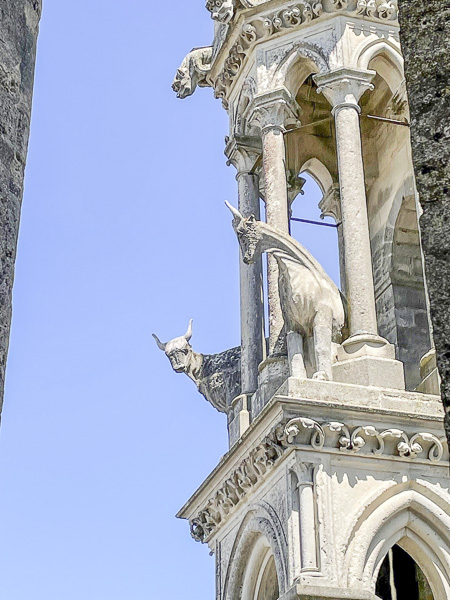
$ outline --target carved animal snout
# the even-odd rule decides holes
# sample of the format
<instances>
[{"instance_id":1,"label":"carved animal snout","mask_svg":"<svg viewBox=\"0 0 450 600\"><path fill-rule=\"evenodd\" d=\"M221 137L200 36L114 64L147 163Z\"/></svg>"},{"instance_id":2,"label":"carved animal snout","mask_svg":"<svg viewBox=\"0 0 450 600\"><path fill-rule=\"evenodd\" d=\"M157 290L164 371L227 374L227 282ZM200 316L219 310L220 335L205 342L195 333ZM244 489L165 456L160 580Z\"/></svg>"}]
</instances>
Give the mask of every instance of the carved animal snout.
<instances>
[{"instance_id":1,"label":"carved animal snout","mask_svg":"<svg viewBox=\"0 0 450 600\"><path fill-rule=\"evenodd\" d=\"M171 365L175 372L179 373L184 372L188 369L189 363L189 352L190 348L188 347L184 349L176 349L170 352L166 353Z\"/></svg>"}]
</instances>

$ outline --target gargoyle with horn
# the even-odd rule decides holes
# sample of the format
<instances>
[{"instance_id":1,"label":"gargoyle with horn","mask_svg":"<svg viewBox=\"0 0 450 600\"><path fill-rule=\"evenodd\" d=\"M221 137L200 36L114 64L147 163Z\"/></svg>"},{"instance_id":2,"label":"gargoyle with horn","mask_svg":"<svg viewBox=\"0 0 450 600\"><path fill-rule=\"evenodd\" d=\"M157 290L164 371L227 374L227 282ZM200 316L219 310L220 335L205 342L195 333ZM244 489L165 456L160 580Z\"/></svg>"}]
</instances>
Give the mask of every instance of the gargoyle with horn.
<instances>
[{"instance_id":1,"label":"gargoyle with horn","mask_svg":"<svg viewBox=\"0 0 450 600\"><path fill-rule=\"evenodd\" d=\"M173 339L166 343L161 342L157 336L153 335L160 350L164 351L169 360L174 371L178 373L184 373L193 380L201 394L220 412L227 412L232 400L241 393L240 368L240 347L231 349L218 354L206 355L195 352L189 343L192 336L192 318L186 333L182 336Z\"/></svg>"}]
</instances>

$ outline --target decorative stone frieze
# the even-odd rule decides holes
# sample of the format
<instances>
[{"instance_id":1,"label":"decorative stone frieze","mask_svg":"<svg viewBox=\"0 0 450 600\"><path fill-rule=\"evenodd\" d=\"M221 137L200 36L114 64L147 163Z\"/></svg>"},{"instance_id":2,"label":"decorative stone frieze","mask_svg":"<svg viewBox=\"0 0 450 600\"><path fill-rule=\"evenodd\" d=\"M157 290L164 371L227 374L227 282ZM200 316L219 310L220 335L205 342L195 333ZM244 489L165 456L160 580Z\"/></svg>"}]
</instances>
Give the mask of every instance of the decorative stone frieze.
<instances>
[{"instance_id":1,"label":"decorative stone frieze","mask_svg":"<svg viewBox=\"0 0 450 600\"><path fill-rule=\"evenodd\" d=\"M352 427L337 421L320 422L308 417L296 417L275 427L267 437L262 440L230 475L214 495L190 522L191 535L197 541L204 543L227 518L243 498L259 486L277 462L288 448L309 446L317 451L327 451L333 449L357 455L374 437L376 444L365 457L375 457L386 456L404 458L414 460L426 452L426 458L422 456L422 460L428 460L432 463L438 463L443 459L445 438L439 438L432 433L422 432L411 435L400 429L392 428L379 431L374 425ZM307 443L298 441L303 430L311 430L311 435ZM387 444L387 440L393 440L394 444Z\"/></svg>"},{"instance_id":2,"label":"decorative stone frieze","mask_svg":"<svg viewBox=\"0 0 450 600\"><path fill-rule=\"evenodd\" d=\"M327 439L326 430L341 434L338 439L339 450L357 453L368 443L368 438L376 438L377 445L372 451L373 455L380 456L387 452L385 441L389 438L400 441L395 445L399 457L414 459L424 452L427 452L427 458L434 463L438 462L442 459L444 451L444 438L440 439L431 433L421 432L411 436L399 429L392 428L381 431L370 425L357 427L352 430L344 424L339 422L325 422L321 424L313 419L304 417L298 417L288 422L285 427L285 434L287 443L292 445L302 429L311 429L312 433L309 443L315 450L321 450L325 447ZM427 449L424 443L428 445Z\"/></svg>"},{"instance_id":3,"label":"decorative stone frieze","mask_svg":"<svg viewBox=\"0 0 450 600\"><path fill-rule=\"evenodd\" d=\"M237 75L249 51L256 43L275 35L282 31L297 28L318 18L326 12L320 0L305 0L294 3L286 8L252 18L247 21L242 25L239 39L231 48L229 54L224 63L223 70L214 82L215 97L221 99L227 108L227 97L230 86ZM356 4L347 0L331 0L332 4L331 11L343 11L347 14L377 21L392 21L397 19L398 9L396 0L358 0ZM226 3L222 0L223 5ZM221 0L217 0L220 4Z\"/></svg>"},{"instance_id":4,"label":"decorative stone frieze","mask_svg":"<svg viewBox=\"0 0 450 600\"><path fill-rule=\"evenodd\" d=\"M281 423L256 447L249 454L241 463L239 467L231 473L224 483L206 505L190 523L191 536L196 540L203 543L224 520L235 506L251 491L258 486L282 455L287 446L284 434L284 428Z\"/></svg>"}]
</instances>

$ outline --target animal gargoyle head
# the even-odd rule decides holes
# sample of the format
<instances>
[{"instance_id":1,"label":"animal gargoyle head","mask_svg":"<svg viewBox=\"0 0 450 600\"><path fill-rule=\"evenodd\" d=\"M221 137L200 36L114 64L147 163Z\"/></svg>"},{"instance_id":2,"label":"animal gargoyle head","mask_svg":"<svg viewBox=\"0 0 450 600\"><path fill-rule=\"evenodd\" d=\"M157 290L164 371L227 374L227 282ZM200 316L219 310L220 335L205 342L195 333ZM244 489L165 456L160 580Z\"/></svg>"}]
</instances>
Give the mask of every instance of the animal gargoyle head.
<instances>
[{"instance_id":1,"label":"animal gargoyle head","mask_svg":"<svg viewBox=\"0 0 450 600\"><path fill-rule=\"evenodd\" d=\"M192 336L192 320L191 318L187 332L182 336L176 338L166 343L162 343L156 335L152 334L160 350L164 351L166 355L169 359L172 367L177 373L186 372L189 370L193 351L189 342Z\"/></svg>"},{"instance_id":2,"label":"animal gargoyle head","mask_svg":"<svg viewBox=\"0 0 450 600\"><path fill-rule=\"evenodd\" d=\"M233 0L207 0L206 5L207 10L211 13L211 18L214 20L224 24L228 23L232 20L234 13L234 5Z\"/></svg>"},{"instance_id":3,"label":"animal gargoyle head","mask_svg":"<svg viewBox=\"0 0 450 600\"><path fill-rule=\"evenodd\" d=\"M238 238L244 263L247 264L253 264L255 256L258 253L261 240L261 235L258 228L258 222L254 215L245 218L238 210L226 202L227 206L234 216L232 224Z\"/></svg>"}]
</instances>

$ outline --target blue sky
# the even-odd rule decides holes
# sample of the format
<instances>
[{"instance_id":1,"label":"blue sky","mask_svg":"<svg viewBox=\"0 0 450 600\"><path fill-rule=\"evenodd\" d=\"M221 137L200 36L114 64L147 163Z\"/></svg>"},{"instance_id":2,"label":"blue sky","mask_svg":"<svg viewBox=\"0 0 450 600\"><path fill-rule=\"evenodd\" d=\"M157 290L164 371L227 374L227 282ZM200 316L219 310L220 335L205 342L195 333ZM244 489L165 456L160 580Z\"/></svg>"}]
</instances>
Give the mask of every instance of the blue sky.
<instances>
[{"instance_id":1,"label":"blue sky","mask_svg":"<svg viewBox=\"0 0 450 600\"><path fill-rule=\"evenodd\" d=\"M233 168L227 168L223 153L228 117L210 90L202 90L181 103L169 88L176 69L191 47L209 44L214 28L202 0L172 0L167 7L145 0L45 0L39 43L32 125L14 291L14 313L2 426L0 430L0 566L2 597L8 600L122 600L210 600L214 594L214 561L206 548L190 539L188 525L173 516L227 450L226 419L206 403L186 376L175 375L150 336L154 330L164 341L185 332L190 317L194 319L193 349L208 353L237 345L239 339L238 248L223 200L237 201ZM296 226L296 235L336 274L334 230ZM311 182L304 202L303 216L317 216L317 194Z\"/></svg>"}]
</instances>

